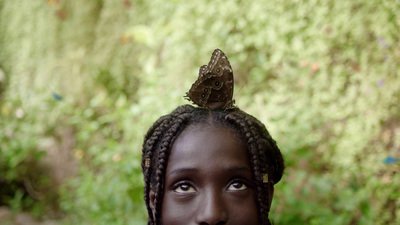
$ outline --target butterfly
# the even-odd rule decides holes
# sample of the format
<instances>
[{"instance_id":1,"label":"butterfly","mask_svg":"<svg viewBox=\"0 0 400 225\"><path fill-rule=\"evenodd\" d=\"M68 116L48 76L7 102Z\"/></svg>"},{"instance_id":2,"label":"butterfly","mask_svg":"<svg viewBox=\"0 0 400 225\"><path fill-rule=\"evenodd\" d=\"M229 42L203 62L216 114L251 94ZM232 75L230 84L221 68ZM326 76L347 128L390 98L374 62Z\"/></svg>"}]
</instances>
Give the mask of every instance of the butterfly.
<instances>
[{"instance_id":1,"label":"butterfly","mask_svg":"<svg viewBox=\"0 0 400 225\"><path fill-rule=\"evenodd\" d=\"M215 109L219 108L226 109L232 108L234 102L232 98L233 96L233 90L234 84L233 75L233 71L227 57L224 52L219 49L215 49L211 57L210 62L206 65L201 66L199 70L199 74L198 78L186 94L185 98L191 101L197 105L204 108Z\"/></svg>"}]
</instances>

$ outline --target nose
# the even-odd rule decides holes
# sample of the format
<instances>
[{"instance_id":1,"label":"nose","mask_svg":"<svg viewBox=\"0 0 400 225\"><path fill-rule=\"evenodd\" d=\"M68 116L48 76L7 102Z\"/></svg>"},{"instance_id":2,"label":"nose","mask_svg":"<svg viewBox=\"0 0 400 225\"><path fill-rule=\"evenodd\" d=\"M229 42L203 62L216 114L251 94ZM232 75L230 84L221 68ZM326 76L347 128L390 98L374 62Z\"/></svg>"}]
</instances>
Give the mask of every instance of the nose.
<instances>
[{"instance_id":1,"label":"nose","mask_svg":"<svg viewBox=\"0 0 400 225\"><path fill-rule=\"evenodd\" d=\"M199 210L197 216L197 224L202 225L226 225L229 218L229 214L225 203L224 198L221 193L216 192L212 192L205 195L200 202Z\"/></svg>"}]
</instances>

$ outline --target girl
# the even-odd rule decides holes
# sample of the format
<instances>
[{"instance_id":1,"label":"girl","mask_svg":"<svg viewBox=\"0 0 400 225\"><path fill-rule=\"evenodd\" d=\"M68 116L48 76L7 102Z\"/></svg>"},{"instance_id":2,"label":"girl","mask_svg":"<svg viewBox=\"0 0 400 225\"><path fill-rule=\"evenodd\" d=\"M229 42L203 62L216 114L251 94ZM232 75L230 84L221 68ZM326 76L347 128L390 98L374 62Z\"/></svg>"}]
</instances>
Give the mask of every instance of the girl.
<instances>
[{"instance_id":1,"label":"girl","mask_svg":"<svg viewBox=\"0 0 400 225\"><path fill-rule=\"evenodd\" d=\"M195 107L188 105L180 106L169 114L158 119L149 130L144 139L142 165L145 184L144 195L149 217L148 225L245 225L260 225L269 224L268 215L270 208L275 184L281 179L284 167L282 154L263 124L255 118L232 105L231 93L234 87L224 87L228 90L220 90L225 86L233 82L233 77L226 82L223 77L230 76L231 69L225 55L220 50L216 50L208 66L203 66L200 70L199 80L194 84L187 96L201 107ZM195 88L211 94L204 95L202 102L194 97ZM220 64L219 72L215 67ZM204 83L208 84L204 87L199 87ZM221 91L224 95L221 99Z\"/></svg>"}]
</instances>

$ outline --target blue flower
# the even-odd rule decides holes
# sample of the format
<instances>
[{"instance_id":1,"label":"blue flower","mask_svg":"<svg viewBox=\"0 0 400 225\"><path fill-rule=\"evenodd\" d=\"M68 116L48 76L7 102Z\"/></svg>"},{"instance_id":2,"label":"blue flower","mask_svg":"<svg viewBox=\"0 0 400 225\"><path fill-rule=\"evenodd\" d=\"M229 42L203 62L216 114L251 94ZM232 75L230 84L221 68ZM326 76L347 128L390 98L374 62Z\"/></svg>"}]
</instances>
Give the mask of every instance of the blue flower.
<instances>
[{"instance_id":1,"label":"blue flower","mask_svg":"<svg viewBox=\"0 0 400 225\"><path fill-rule=\"evenodd\" d=\"M393 164L399 162L399 159L391 156L389 156L387 157L382 161L386 164Z\"/></svg>"},{"instance_id":2,"label":"blue flower","mask_svg":"<svg viewBox=\"0 0 400 225\"><path fill-rule=\"evenodd\" d=\"M62 96L61 96L55 92L53 92L52 95L54 99L58 101L62 101L63 100Z\"/></svg>"}]
</instances>

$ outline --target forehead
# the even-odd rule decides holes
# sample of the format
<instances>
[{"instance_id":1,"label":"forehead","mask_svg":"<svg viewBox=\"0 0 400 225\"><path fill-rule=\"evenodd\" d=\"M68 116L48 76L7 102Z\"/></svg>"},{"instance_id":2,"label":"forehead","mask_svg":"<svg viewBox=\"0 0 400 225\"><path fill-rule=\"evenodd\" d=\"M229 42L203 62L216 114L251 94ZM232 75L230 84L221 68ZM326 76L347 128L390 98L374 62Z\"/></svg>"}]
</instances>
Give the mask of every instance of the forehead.
<instances>
[{"instance_id":1,"label":"forehead","mask_svg":"<svg viewBox=\"0 0 400 225\"><path fill-rule=\"evenodd\" d=\"M167 171L177 167L204 167L211 163L215 163L225 167L234 166L250 167L250 165L247 147L234 132L231 128L209 125L205 126L192 126L185 129L174 142L172 146L168 162Z\"/></svg>"}]
</instances>

